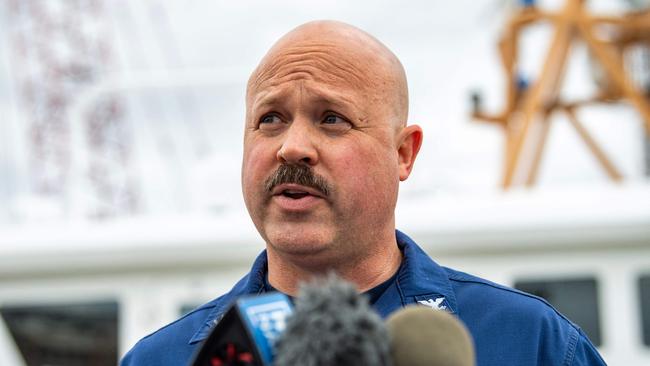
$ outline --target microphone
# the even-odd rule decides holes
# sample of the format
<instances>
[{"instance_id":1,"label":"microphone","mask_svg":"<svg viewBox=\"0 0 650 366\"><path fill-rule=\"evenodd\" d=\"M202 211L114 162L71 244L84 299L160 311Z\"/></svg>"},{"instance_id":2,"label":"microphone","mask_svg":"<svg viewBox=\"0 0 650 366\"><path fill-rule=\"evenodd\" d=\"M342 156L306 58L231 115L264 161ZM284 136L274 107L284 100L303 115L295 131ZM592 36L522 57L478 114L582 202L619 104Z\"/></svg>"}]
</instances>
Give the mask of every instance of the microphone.
<instances>
[{"instance_id":1,"label":"microphone","mask_svg":"<svg viewBox=\"0 0 650 366\"><path fill-rule=\"evenodd\" d=\"M475 366L475 354L472 339L465 326L452 315L444 311L418 306L409 306L392 314L388 319L386 324L391 337L391 350L394 366Z\"/></svg>"},{"instance_id":2,"label":"microphone","mask_svg":"<svg viewBox=\"0 0 650 366\"><path fill-rule=\"evenodd\" d=\"M353 285L340 279L334 275L330 275L326 278L310 284L301 285L299 295L295 301L295 311L287 320L286 329L277 342L277 353L274 366L355 366L359 365L386 366L391 365L389 336L386 327L378 314L372 310L366 297L359 294Z\"/></svg>"},{"instance_id":3,"label":"microphone","mask_svg":"<svg viewBox=\"0 0 650 366\"><path fill-rule=\"evenodd\" d=\"M272 293L259 296L239 298L227 311L214 328L194 357L191 366L268 366L272 365L274 354L274 346L278 337L285 329L285 319L292 313L293 308L289 299L286 295L279 293Z\"/></svg>"}]
</instances>

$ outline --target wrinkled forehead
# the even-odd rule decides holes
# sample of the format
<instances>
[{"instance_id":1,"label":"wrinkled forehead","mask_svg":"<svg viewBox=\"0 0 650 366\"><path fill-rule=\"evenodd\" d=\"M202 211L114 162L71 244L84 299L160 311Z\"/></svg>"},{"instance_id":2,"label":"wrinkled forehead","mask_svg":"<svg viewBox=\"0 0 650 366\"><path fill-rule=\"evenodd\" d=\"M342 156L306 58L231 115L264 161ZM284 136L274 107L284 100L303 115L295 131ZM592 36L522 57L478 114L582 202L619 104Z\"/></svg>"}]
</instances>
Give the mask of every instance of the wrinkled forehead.
<instances>
[{"instance_id":1,"label":"wrinkled forehead","mask_svg":"<svg viewBox=\"0 0 650 366\"><path fill-rule=\"evenodd\" d=\"M393 84L389 71L382 63L379 56L373 57L368 48L364 49L343 45L339 42L328 42L321 40L305 40L298 43L273 48L262 61L251 77L248 84L248 98L252 97L258 92L272 88L294 80L310 80L322 83L333 87L350 88L366 94L370 91L377 90L384 84Z\"/></svg>"},{"instance_id":2,"label":"wrinkled forehead","mask_svg":"<svg viewBox=\"0 0 650 366\"><path fill-rule=\"evenodd\" d=\"M262 89L266 86L302 78L306 78L321 81L330 82L334 84L344 84L348 82L361 85L371 81L358 65L358 61L343 52L334 45L313 42L309 44L302 44L284 48L267 59L256 71L250 83L252 90Z\"/></svg>"}]
</instances>

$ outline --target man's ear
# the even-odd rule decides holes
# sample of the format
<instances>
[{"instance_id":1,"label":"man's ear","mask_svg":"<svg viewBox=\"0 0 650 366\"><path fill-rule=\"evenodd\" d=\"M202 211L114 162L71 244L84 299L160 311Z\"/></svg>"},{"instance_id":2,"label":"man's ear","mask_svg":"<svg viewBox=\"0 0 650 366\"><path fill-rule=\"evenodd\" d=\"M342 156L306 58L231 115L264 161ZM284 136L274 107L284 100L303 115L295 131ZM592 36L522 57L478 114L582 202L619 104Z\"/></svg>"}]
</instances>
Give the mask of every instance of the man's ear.
<instances>
[{"instance_id":1,"label":"man's ear","mask_svg":"<svg viewBox=\"0 0 650 366\"><path fill-rule=\"evenodd\" d=\"M398 141L398 153L399 175L400 182L406 180L409 176L422 143L423 133L421 127L417 125L409 125L400 131Z\"/></svg>"}]
</instances>

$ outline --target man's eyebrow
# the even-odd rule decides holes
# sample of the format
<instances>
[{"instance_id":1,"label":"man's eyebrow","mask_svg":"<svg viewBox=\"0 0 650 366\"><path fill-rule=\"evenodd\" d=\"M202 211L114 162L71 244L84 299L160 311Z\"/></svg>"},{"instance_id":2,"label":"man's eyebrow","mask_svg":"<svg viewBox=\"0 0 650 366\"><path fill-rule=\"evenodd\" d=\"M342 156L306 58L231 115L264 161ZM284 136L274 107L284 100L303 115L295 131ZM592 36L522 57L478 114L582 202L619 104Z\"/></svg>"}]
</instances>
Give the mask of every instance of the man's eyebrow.
<instances>
[{"instance_id":1,"label":"man's eyebrow","mask_svg":"<svg viewBox=\"0 0 650 366\"><path fill-rule=\"evenodd\" d=\"M321 94L314 97L314 102L322 104L326 104L331 105L335 107L346 109L355 104L350 99L341 95L323 95Z\"/></svg>"},{"instance_id":2,"label":"man's eyebrow","mask_svg":"<svg viewBox=\"0 0 650 366\"><path fill-rule=\"evenodd\" d=\"M271 98L265 98L260 101L256 101L254 104L254 108L260 108L268 106L276 105L282 98L277 97L273 97Z\"/></svg>"},{"instance_id":3,"label":"man's eyebrow","mask_svg":"<svg viewBox=\"0 0 650 366\"><path fill-rule=\"evenodd\" d=\"M261 96L257 96L253 99L252 108L253 110L258 109L263 107L276 105L284 99L280 92L266 92Z\"/></svg>"},{"instance_id":4,"label":"man's eyebrow","mask_svg":"<svg viewBox=\"0 0 650 366\"><path fill-rule=\"evenodd\" d=\"M323 105L330 105L336 108L347 109L354 104L350 99L336 92L328 92L327 94L319 93L309 97L311 103ZM253 109L257 109L265 107L272 106L282 103L284 98L284 92L269 92L264 95L255 99L253 103Z\"/></svg>"}]
</instances>

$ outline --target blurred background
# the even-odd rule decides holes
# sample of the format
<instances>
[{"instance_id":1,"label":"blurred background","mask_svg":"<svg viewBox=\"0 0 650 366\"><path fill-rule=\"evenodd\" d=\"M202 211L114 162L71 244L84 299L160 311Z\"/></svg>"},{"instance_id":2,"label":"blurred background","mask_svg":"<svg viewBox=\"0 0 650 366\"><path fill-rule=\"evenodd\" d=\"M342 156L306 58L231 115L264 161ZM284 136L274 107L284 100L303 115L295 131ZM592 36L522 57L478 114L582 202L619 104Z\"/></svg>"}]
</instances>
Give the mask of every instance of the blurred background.
<instances>
[{"instance_id":1,"label":"blurred background","mask_svg":"<svg viewBox=\"0 0 650 366\"><path fill-rule=\"evenodd\" d=\"M408 74L411 102L410 121L424 127L424 143L411 178L402 184L397 213L397 226L415 239L439 262L544 297L583 328L610 365L645 365L650 363L650 156L649 121L642 118L650 87L650 44L642 30L616 59L632 89L612 87L598 54L577 36L568 53L552 54L557 27L553 22L532 22L512 33L511 20L526 11L561 13L572 0L520 1L495 0L333 1L326 2L186 0L0 0L0 365L113 365L138 339L227 290L245 273L263 245L244 207L239 181L241 160L245 85L249 74L272 43L291 28L313 19L337 19L357 26L376 36L399 56ZM650 1L586 0L585 12L619 18L647 29L647 18L628 18L650 7ZM550 97L539 99L545 114L541 131L517 135L535 103L536 80L550 80ZM504 38L517 34L516 72L503 66ZM622 34L611 24L594 33L620 46ZM567 105L597 95L607 103L580 104L578 124ZM506 112L493 124L481 121ZM563 71L543 66L556 61ZM508 179L508 160L515 173Z\"/></svg>"}]
</instances>

